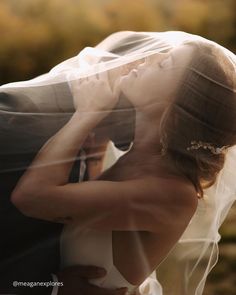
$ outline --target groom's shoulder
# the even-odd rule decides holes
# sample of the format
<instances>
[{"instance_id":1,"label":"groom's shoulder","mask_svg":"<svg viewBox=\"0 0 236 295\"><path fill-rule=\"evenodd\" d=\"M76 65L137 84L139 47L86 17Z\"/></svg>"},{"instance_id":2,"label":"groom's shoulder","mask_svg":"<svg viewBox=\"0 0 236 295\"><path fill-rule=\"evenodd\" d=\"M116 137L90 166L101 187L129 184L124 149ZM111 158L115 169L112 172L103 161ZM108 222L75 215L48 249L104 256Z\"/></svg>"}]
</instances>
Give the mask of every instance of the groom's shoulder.
<instances>
[{"instance_id":1,"label":"groom's shoulder","mask_svg":"<svg viewBox=\"0 0 236 295\"><path fill-rule=\"evenodd\" d=\"M27 110L31 110L31 111L36 109L36 105L32 100L29 94L28 96L27 93L23 92L19 89L20 90L14 89L1 89L0 87L0 112L3 113L12 112L10 113L17 112L23 112Z\"/></svg>"},{"instance_id":2,"label":"groom's shoulder","mask_svg":"<svg viewBox=\"0 0 236 295\"><path fill-rule=\"evenodd\" d=\"M34 113L58 113L73 112L74 110L73 100L67 83L63 82L64 83L49 84L41 85L27 86L27 84L22 86L4 86L0 87L0 111L4 112L11 112ZM22 83L17 81L16 85L19 83Z\"/></svg>"}]
</instances>

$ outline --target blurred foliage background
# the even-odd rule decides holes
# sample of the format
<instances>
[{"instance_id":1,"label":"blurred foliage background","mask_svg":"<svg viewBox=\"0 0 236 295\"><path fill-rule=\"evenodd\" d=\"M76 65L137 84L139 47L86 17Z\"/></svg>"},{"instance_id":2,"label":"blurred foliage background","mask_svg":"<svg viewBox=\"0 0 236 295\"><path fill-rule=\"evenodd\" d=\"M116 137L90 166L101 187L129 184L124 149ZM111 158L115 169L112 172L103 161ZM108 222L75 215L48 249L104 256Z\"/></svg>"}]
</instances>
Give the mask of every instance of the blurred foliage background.
<instances>
[{"instance_id":1,"label":"blurred foliage background","mask_svg":"<svg viewBox=\"0 0 236 295\"><path fill-rule=\"evenodd\" d=\"M236 47L236 34L235 30L236 24L236 0L230 0L114 0L0 0L0 84L12 81L25 80L46 72L55 65L65 59L77 54L84 47L94 45L113 32L121 30L154 31L182 30L209 38L235 51Z\"/></svg>"},{"instance_id":2,"label":"blurred foliage background","mask_svg":"<svg viewBox=\"0 0 236 295\"><path fill-rule=\"evenodd\" d=\"M236 0L111 0L0 0L0 85L9 82L29 79L46 72L60 62L79 53L85 46L94 46L111 33L122 30L152 31L181 30L208 38L217 42L235 52L236 48ZM236 293L236 209L235 205L221 230L223 238L220 244L220 261L210 274L204 294L209 295L232 295Z\"/></svg>"}]
</instances>

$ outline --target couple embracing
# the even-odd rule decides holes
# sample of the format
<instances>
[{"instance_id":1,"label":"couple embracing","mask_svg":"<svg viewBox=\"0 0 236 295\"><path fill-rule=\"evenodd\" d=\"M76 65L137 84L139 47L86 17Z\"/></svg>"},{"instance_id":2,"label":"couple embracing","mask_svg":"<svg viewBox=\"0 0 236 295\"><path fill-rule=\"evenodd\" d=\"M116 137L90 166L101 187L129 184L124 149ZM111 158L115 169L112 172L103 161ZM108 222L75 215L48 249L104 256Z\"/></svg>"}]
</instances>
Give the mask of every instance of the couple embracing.
<instances>
[{"instance_id":1,"label":"couple embracing","mask_svg":"<svg viewBox=\"0 0 236 295\"><path fill-rule=\"evenodd\" d=\"M215 209L211 222L201 226L195 216L208 188L213 202L218 199L218 194L212 187L231 183L218 176L224 170L227 152L236 144L236 125L235 119L236 107L234 79L235 75L234 56L217 44L199 37L180 32L148 33L120 32L110 36L94 49L87 48L77 56L59 65L47 74L30 81L1 86L1 113L3 146L1 150L2 166L1 171L3 204L1 210L3 237L1 243L3 247L0 269L2 278L1 291L5 293L30 294L106 294L162 294L163 288L155 277L155 271L166 259L168 255L182 240L194 242L196 253L201 256L206 245L208 250L214 247L218 228L214 228L210 244L207 233L201 241L192 233L202 233L222 212ZM64 285L52 289L39 287L32 289L11 287L13 281L59 281ZM104 170L104 158L109 158L110 141L126 152ZM207 269L195 288L194 293L206 278ZM229 189L221 201L229 205ZM178 260L186 261L183 248L179 253ZM96 272L95 266L100 267L100 272Z\"/></svg>"}]
</instances>

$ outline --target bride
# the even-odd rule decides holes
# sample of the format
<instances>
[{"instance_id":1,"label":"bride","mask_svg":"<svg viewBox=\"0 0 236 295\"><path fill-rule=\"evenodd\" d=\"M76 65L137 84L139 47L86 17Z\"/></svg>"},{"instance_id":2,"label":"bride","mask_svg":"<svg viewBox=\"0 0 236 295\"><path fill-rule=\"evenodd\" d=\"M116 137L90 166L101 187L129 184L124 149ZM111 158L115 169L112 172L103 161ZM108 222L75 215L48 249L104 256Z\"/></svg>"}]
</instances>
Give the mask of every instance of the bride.
<instances>
[{"instance_id":1,"label":"bride","mask_svg":"<svg viewBox=\"0 0 236 295\"><path fill-rule=\"evenodd\" d=\"M218 177L225 164L225 157L229 149L236 144L236 105L234 85L235 70L227 57L219 48L200 40L192 40L174 47L170 50L159 52L151 51L110 69L99 71L94 74L70 81L71 91L75 101L76 111L66 125L48 141L40 151L30 167L20 180L12 195L12 202L25 214L32 217L53 221L59 221L66 224L61 240L62 267L77 264L91 264L105 267L107 273L104 278L91 281L95 284L109 288L127 287L127 293L132 293L141 284L140 294L162 294L161 286L156 282L155 286L147 285L148 277L164 260L186 231L204 195L204 190L211 187L218 181ZM94 180L74 184L68 183L68 178L73 162L66 159L75 159L83 144L94 129L111 115L121 95L125 96L135 108L136 114L135 133L133 143L129 151L119 158L115 164Z\"/></svg>"}]
</instances>

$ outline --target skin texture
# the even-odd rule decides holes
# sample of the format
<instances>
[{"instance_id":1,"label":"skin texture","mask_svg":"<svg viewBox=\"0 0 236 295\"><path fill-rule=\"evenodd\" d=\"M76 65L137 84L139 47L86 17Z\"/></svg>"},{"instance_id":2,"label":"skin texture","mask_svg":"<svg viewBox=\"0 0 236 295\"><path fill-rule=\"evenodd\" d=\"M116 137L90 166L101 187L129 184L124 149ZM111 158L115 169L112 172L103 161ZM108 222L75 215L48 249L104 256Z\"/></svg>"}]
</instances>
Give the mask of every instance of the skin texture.
<instances>
[{"instance_id":1,"label":"skin texture","mask_svg":"<svg viewBox=\"0 0 236 295\"><path fill-rule=\"evenodd\" d=\"M189 62L193 49L187 45L182 45L175 49L173 49L166 53L156 53L145 58L145 62L142 63L121 78L120 86L121 90L137 108L150 105L156 105L157 103L166 102L170 103L170 101L174 99L174 95L176 90L179 85L179 82L186 69L186 66Z\"/></svg>"},{"instance_id":2,"label":"skin texture","mask_svg":"<svg viewBox=\"0 0 236 295\"><path fill-rule=\"evenodd\" d=\"M130 283L138 285L151 273L164 258L175 244L188 224L197 207L197 196L192 184L176 170L168 157L161 157L160 133L152 126L159 126L161 116L166 108L164 99L159 104L154 103L154 94L172 97L168 91L164 93L165 87L158 94L153 78L154 74L149 65L141 66L140 75L134 77L132 72L120 81L119 86L110 88L106 74L87 79L74 86L74 93L76 101L77 110L68 123L44 145L29 169L21 179L12 195L12 203L25 214L36 218L67 223L75 222L81 227L90 227L101 231L106 230L113 231L113 243L114 263L117 268ZM110 112L117 103L120 91L124 92L136 109L136 123L134 140L132 148L101 176L94 180L77 184L68 184L68 177L75 157L90 133ZM146 91L145 101L136 89L140 83ZM134 92L128 92L127 85L133 85ZM177 81L177 77L171 76L172 82ZM157 56L158 60L157 64L164 61ZM161 77L165 80L164 73Z\"/></svg>"}]
</instances>

